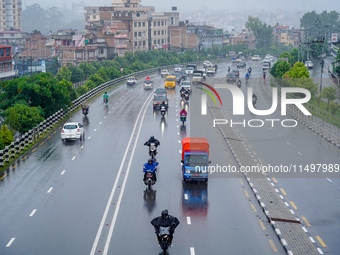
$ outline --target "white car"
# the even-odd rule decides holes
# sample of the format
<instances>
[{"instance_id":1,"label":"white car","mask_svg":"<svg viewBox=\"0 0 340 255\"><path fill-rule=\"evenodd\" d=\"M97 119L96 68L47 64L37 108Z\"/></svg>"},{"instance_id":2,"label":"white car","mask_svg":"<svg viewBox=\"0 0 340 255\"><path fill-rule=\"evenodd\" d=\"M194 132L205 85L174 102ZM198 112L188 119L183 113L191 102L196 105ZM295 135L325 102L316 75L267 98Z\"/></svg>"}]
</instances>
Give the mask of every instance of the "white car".
<instances>
[{"instance_id":1,"label":"white car","mask_svg":"<svg viewBox=\"0 0 340 255\"><path fill-rule=\"evenodd\" d=\"M252 57L252 61L260 61L261 59L259 55L255 55Z\"/></svg>"},{"instance_id":2,"label":"white car","mask_svg":"<svg viewBox=\"0 0 340 255\"><path fill-rule=\"evenodd\" d=\"M305 63L305 67L307 67L307 69L312 69L313 67L313 62L311 61L306 61Z\"/></svg>"},{"instance_id":3,"label":"white car","mask_svg":"<svg viewBox=\"0 0 340 255\"><path fill-rule=\"evenodd\" d=\"M187 76L192 75L193 75L194 69L193 67L188 67L186 70L186 75L189 75Z\"/></svg>"},{"instance_id":4,"label":"white car","mask_svg":"<svg viewBox=\"0 0 340 255\"><path fill-rule=\"evenodd\" d=\"M149 80L146 79L143 83L143 88L146 89L153 89L154 88L154 84L152 80L148 79Z\"/></svg>"},{"instance_id":5,"label":"white car","mask_svg":"<svg viewBox=\"0 0 340 255\"><path fill-rule=\"evenodd\" d=\"M189 81L182 81L181 86L181 88L183 88L189 91L190 93L191 87L191 82Z\"/></svg>"},{"instance_id":6,"label":"white car","mask_svg":"<svg viewBox=\"0 0 340 255\"><path fill-rule=\"evenodd\" d=\"M128 78L127 79L127 85L133 85L137 83L137 79L134 77L130 77Z\"/></svg>"},{"instance_id":7,"label":"white car","mask_svg":"<svg viewBox=\"0 0 340 255\"><path fill-rule=\"evenodd\" d=\"M163 78L168 76L171 74L167 71L169 70L161 70L161 77Z\"/></svg>"},{"instance_id":8,"label":"white car","mask_svg":"<svg viewBox=\"0 0 340 255\"><path fill-rule=\"evenodd\" d=\"M83 126L81 123L73 122L67 122L69 123L65 123L61 131L61 137L62 141L73 140L79 139L80 140L84 139L85 135L84 131Z\"/></svg>"}]
</instances>

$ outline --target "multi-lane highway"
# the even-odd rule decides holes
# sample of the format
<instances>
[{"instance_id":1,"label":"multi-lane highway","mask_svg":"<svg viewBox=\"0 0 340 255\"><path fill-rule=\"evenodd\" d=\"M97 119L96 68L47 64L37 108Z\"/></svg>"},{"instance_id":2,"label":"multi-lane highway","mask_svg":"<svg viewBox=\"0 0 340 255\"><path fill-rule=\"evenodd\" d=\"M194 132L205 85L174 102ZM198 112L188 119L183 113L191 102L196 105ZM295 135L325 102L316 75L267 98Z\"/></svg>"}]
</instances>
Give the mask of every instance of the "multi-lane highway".
<instances>
[{"instance_id":1,"label":"multi-lane highway","mask_svg":"<svg viewBox=\"0 0 340 255\"><path fill-rule=\"evenodd\" d=\"M193 183L183 185L181 179L181 139L187 136L206 136L210 144L210 156L212 164L227 165L237 165L219 130L212 128L212 115L200 116L198 124L196 117L201 108L192 101L186 106L189 111L189 120L184 126L178 121L181 104L178 85L175 90L168 90L169 108L164 119L158 112L153 110L151 102L153 91L142 90L142 76L137 85L129 86L122 84L109 91L110 98L108 105L103 105L101 96L92 101L88 117L84 118L79 111L70 120L84 122L86 139L82 141L62 143L59 129L9 173L0 184L0 229L0 254L156 254L160 252L151 222L165 208L181 222L176 230L173 245L168 254L223 254L227 251L231 254L281 254L285 253L274 231L267 221L242 174L227 175L223 174L211 174L207 185ZM316 179L308 178L300 179L293 176L271 176L273 182L294 209L295 213L309 222L308 229L320 246L327 245L322 251L335 255L340 248L336 238L339 234L340 192L338 179L325 177ZM291 129L263 127L258 129L238 127L236 130L245 141L254 157L260 162L274 164L339 163L339 150L316 136L301 125ZM159 163L158 180L151 191L147 191L143 181L142 165L148 160L148 148L142 144L153 134L161 143L157 157ZM252 86L258 98L257 108L266 109L271 105L261 94L259 87L260 64L251 63L253 70L248 86ZM232 63L220 64L216 75L205 80L209 84L224 82L227 66ZM226 91L219 90L223 103L225 115L232 115L232 99ZM153 74L156 87L163 87L163 79ZM192 98L200 98L202 91L193 87ZM244 118L254 118L247 110ZM241 90L247 90L244 83ZM244 68L240 75L244 77Z\"/></svg>"}]
</instances>

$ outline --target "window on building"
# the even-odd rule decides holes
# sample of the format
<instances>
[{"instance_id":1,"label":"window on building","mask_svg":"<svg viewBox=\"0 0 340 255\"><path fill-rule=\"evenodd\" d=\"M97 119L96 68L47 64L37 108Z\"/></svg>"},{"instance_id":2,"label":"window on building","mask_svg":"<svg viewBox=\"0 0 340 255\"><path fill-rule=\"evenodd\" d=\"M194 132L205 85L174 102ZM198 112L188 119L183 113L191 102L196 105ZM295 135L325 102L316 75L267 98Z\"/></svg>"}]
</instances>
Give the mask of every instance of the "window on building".
<instances>
[{"instance_id":1,"label":"window on building","mask_svg":"<svg viewBox=\"0 0 340 255\"><path fill-rule=\"evenodd\" d=\"M165 32L164 30L166 36L167 32L165 29Z\"/></svg>"},{"instance_id":2,"label":"window on building","mask_svg":"<svg viewBox=\"0 0 340 255\"><path fill-rule=\"evenodd\" d=\"M165 39L165 45L167 43L167 39Z\"/></svg>"},{"instance_id":3,"label":"window on building","mask_svg":"<svg viewBox=\"0 0 340 255\"><path fill-rule=\"evenodd\" d=\"M139 46L143 45L142 44L141 40L140 42L139 40Z\"/></svg>"},{"instance_id":4,"label":"window on building","mask_svg":"<svg viewBox=\"0 0 340 255\"><path fill-rule=\"evenodd\" d=\"M158 21L158 26L160 26L160 21Z\"/></svg>"},{"instance_id":5,"label":"window on building","mask_svg":"<svg viewBox=\"0 0 340 255\"><path fill-rule=\"evenodd\" d=\"M154 31L154 35L158 34L156 33L158 32Z\"/></svg>"},{"instance_id":6,"label":"window on building","mask_svg":"<svg viewBox=\"0 0 340 255\"><path fill-rule=\"evenodd\" d=\"M137 47L137 42L134 42L134 46Z\"/></svg>"},{"instance_id":7,"label":"window on building","mask_svg":"<svg viewBox=\"0 0 340 255\"><path fill-rule=\"evenodd\" d=\"M154 45L158 44L157 43L155 39L154 41Z\"/></svg>"},{"instance_id":8,"label":"window on building","mask_svg":"<svg viewBox=\"0 0 340 255\"><path fill-rule=\"evenodd\" d=\"M165 20L165 25L166 27L167 23Z\"/></svg>"},{"instance_id":9,"label":"window on building","mask_svg":"<svg viewBox=\"0 0 340 255\"><path fill-rule=\"evenodd\" d=\"M16 8L14 4L13 7L14 8Z\"/></svg>"},{"instance_id":10,"label":"window on building","mask_svg":"<svg viewBox=\"0 0 340 255\"><path fill-rule=\"evenodd\" d=\"M96 15L93 15L93 19L96 19Z\"/></svg>"},{"instance_id":11,"label":"window on building","mask_svg":"<svg viewBox=\"0 0 340 255\"><path fill-rule=\"evenodd\" d=\"M158 32L158 35L160 35L160 29Z\"/></svg>"},{"instance_id":12,"label":"window on building","mask_svg":"<svg viewBox=\"0 0 340 255\"><path fill-rule=\"evenodd\" d=\"M164 39L163 40L162 38L161 43L164 44Z\"/></svg>"},{"instance_id":13,"label":"window on building","mask_svg":"<svg viewBox=\"0 0 340 255\"><path fill-rule=\"evenodd\" d=\"M138 22L138 27L141 27L141 22Z\"/></svg>"},{"instance_id":14,"label":"window on building","mask_svg":"<svg viewBox=\"0 0 340 255\"><path fill-rule=\"evenodd\" d=\"M137 27L137 22L134 22L134 27Z\"/></svg>"},{"instance_id":15,"label":"window on building","mask_svg":"<svg viewBox=\"0 0 340 255\"><path fill-rule=\"evenodd\" d=\"M143 22L143 26L144 28L146 24L144 23L146 22Z\"/></svg>"},{"instance_id":16,"label":"window on building","mask_svg":"<svg viewBox=\"0 0 340 255\"><path fill-rule=\"evenodd\" d=\"M11 64L9 63L7 63L7 71L11 71Z\"/></svg>"},{"instance_id":17,"label":"window on building","mask_svg":"<svg viewBox=\"0 0 340 255\"><path fill-rule=\"evenodd\" d=\"M146 44L145 40L144 42L143 40L143 46L147 45Z\"/></svg>"},{"instance_id":18,"label":"window on building","mask_svg":"<svg viewBox=\"0 0 340 255\"><path fill-rule=\"evenodd\" d=\"M146 37L146 32L144 31L143 30L142 37Z\"/></svg>"},{"instance_id":19,"label":"window on building","mask_svg":"<svg viewBox=\"0 0 340 255\"><path fill-rule=\"evenodd\" d=\"M160 38L158 41L158 44L160 44Z\"/></svg>"},{"instance_id":20,"label":"window on building","mask_svg":"<svg viewBox=\"0 0 340 255\"><path fill-rule=\"evenodd\" d=\"M154 22L154 26L156 26L156 22Z\"/></svg>"},{"instance_id":21,"label":"window on building","mask_svg":"<svg viewBox=\"0 0 340 255\"><path fill-rule=\"evenodd\" d=\"M124 11L122 14L122 17L125 17L126 15L126 13Z\"/></svg>"},{"instance_id":22,"label":"window on building","mask_svg":"<svg viewBox=\"0 0 340 255\"><path fill-rule=\"evenodd\" d=\"M10 56L10 48L7 48L6 51L6 56Z\"/></svg>"},{"instance_id":23,"label":"window on building","mask_svg":"<svg viewBox=\"0 0 340 255\"><path fill-rule=\"evenodd\" d=\"M1 64L1 71L4 72L4 64Z\"/></svg>"},{"instance_id":24,"label":"window on building","mask_svg":"<svg viewBox=\"0 0 340 255\"><path fill-rule=\"evenodd\" d=\"M77 52L76 55L77 60L78 59L82 59L82 53L81 52Z\"/></svg>"},{"instance_id":25,"label":"window on building","mask_svg":"<svg viewBox=\"0 0 340 255\"><path fill-rule=\"evenodd\" d=\"M95 55L94 51L90 51L89 54L89 58L94 58L95 56Z\"/></svg>"},{"instance_id":26,"label":"window on building","mask_svg":"<svg viewBox=\"0 0 340 255\"><path fill-rule=\"evenodd\" d=\"M164 30L163 31L162 29L161 34L164 35Z\"/></svg>"},{"instance_id":27,"label":"window on building","mask_svg":"<svg viewBox=\"0 0 340 255\"><path fill-rule=\"evenodd\" d=\"M137 37L137 32L134 32L134 37Z\"/></svg>"},{"instance_id":28,"label":"window on building","mask_svg":"<svg viewBox=\"0 0 340 255\"><path fill-rule=\"evenodd\" d=\"M138 32L138 36L141 37L141 32Z\"/></svg>"},{"instance_id":29,"label":"window on building","mask_svg":"<svg viewBox=\"0 0 340 255\"><path fill-rule=\"evenodd\" d=\"M4 55L4 49L0 49L0 56L3 57Z\"/></svg>"},{"instance_id":30,"label":"window on building","mask_svg":"<svg viewBox=\"0 0 340 255\"><path fill-rule=\"evenodd\" d=\"M162 26L164 26L164 21L161 22Z\"/></svg>"},{"instance_id":31,"label":"window on building","mask_svg":"<svg viewBox=\"0 0 340 255\"><path fill-rule=\"evenodd\" d=\"M94 14L95 12L96 14L96 10L92 10Z\"/></svg>"}]
</instances>

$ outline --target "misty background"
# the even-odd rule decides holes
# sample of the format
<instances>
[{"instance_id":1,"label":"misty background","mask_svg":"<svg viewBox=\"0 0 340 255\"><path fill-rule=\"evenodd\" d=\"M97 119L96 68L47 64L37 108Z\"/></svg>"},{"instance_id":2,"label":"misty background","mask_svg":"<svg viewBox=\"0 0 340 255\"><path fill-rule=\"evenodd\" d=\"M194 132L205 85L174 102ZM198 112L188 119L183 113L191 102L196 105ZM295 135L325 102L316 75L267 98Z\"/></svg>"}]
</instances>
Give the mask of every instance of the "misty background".
<instances>
[{"instance_id":1,"label":"misty background","mask_svg":"<svg viewBox=\"0 0 340 255\"><path fill-rule=\"evenodd\" d=\"M176 6L180 14L180 20L188 20L191 22L204 22L208 25L212 25L229 31L233 29L239 30L243 29L248 16L258 17L269 25L274 26L277 22L283 25L288 25L292 27L300 27L300 19L304 13L314 10L318 12L325 10L329 11L333 10L340 12L340 0L327 0L323 1L317 0L241 0L214 0L210 1L202 0L142 0L141 4L145 6L155 6L155 12L167 11L171 11L171 7ZM58 1L52 0L23 0L23 31L31 32L37 30L45 34L63 29L76 29L80 32L84 31L84 11L83 6L111 6L112 0L75 0L71 1L62 0Z\"/></svg>"}]
</instances>

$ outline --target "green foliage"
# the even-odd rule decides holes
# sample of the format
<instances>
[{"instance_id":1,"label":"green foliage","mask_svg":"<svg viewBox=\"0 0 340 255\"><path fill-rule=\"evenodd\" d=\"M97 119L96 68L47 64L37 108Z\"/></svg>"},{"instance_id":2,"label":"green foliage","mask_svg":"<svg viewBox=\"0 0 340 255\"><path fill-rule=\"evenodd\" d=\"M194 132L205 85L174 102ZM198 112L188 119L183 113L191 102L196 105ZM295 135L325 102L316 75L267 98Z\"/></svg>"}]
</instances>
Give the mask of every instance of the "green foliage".
<instances>
[{"instance_id":1,"label":"green foliage","mask_svg":"<svg viewBox=\"0 0 340 255\"><path fill-rule=\"evenodd\" d=\"M1 136L0 134L0 150L3 150L5 147L5 145ZM0 132L1 134L1 130Z\"/></svg>"},{"instance_id":2,"label":"green foliage","mask_svg":"<svg viewBox=\"0 0 340 255\"><path fill-rule=\"evenodd\" d=\"M83 86L79 86L76 90L77 94L80 96L88 92L89 90L89 88L85 85Z\"/></svg>"},{"instance_id":3,"label":"green foliage","mask_svg":"<svg viewBox=\"0 0 340 255\"><path fill-rule=\"evenodd\" d=\"M68 68L70 72L71 70L71 77L70 81L73 83L77 83L85 80L85 75L83 70L74 66L75 65L69 65Z\"/></svg>"},{"instance_id":4,"label":"green foliage","mask_svg":"<svg viewBox=\"0 0 340 255\"><path fill-rule=\"evenodd\" d=\"M335 68L335 72L339 78L340 76L340 66L338 66Z\"/></svg>"},{"instance_id":5,"label":"green foliage","mask_svg":"<svg viewBox=\"0 0 340 255\"><path fill-rule=\"evenodd\" d=\"M321 97L326 99L327 101L327 112L329 108L330 101L335 100L337 97L336 93L336 89L333 87L324 87L323 89L322 87L321 93Z\"/></svg>"},{"instance_id":6,"label":"green foliage","mask_svg":"<svg viewBox=\"0 0 340 255\"><path fill-rule=\"evenodd\" d=\"M100 75L96 74L92 75L91 75L87 81L86 80L85 84L89 89L90 90L106 82Z\"/></svg>"},{"instance_id":7,"label":"green foliage","mask_svg":"<svg viewBox=\"0 0 340 255\"><path fill-rule=\"evenodd\" d=\"M271 69L270 73L276 78L282 78L283 75L291 69L291 66L287 61L283 60L278 60L273 66Z\"/></svg>"},{"instance_id":8,"label":"green foliage","mask_svg":"<svg viewBox=\"0 0 340 255\"><path fill-rule=\"evenodd\" d=\"M56 78L60 81L64 79L68 80L66 81L71 81L72 73L68 68L64 66L64 67L61 68L59 72L56 76Z\"/></svg>"},{"instance_id":9,"label":"green foliage","mask_svg":"<svg viewBox=\"0 0 340 255\"><path fill-rule=\"evenodd\" d=\"M329 109L331 113L335 115L336 113L340 108L340 104L337 103L333 101L332 100L329 104Z\"/></svg>"},{"instance_id":10,"label":"green foliage","mask_svg":"<svg viewBox=\"0 0 340 255\"><path fill-rule=\"evenodd\" d=\"M258 42L256 46L258 48L267 47L265 48L270 48L272 45L273 38L271 25L270 26L263 22L258 18L249 16L247 22L245 23L245 27L250 31L252 31L255 37Z\"/></svg>"},{"instance_id":11,"label":"green foliage","mask_svg":"<svg viewBox=\"0 0 340 255\"><path fill-rule=\"evenodd\" d=\"M28 77L24 77L4 82L3 85L3 90L4 92L2 96L7 99L2 106L1 104L2 109L6 109L20 102L25 102L26 105L34 107L41 107L44 111L44 118L51 115L58 110L62 108L65 108L71 104L70 96L70 92L65 86L59 85L58 79L53 77L50 73L41 73Z\"/></svg>"},{"instance_id":12,"label":"green foliage","mask_svg":"<svg viewBox=\"0 0 340 255\"><path fill-rule=\"evenodd\" d=\"M4 149L4 146L8 146L9 145L13 142L14 142L14 140L13 133L9 130L7 125L3 125L1 126L0 135L0 140L2 140L3 146ZM0 141L0 145L1 147L1 143Z\"/></svg>"},{"instance_id":13,"label":"green foliage","mask_svg":"<svg viewBox=\"0 0 340 255\"><path fill-rule=\"evenodd\" d=\"M86 79L92 75L96 73L97 70L96 69L94 66L88 63L80 63L78 68L82 70L84 74Z\"/></svg>"},{"instance_id":14,"label":"green foliage","mask_svg":"<svg viewBox=\"0 0 340 255\"><path fill-rule=\"evenodd\" d=\"M309 78L309 76L310 76L307 68L304 64L300 62L296 62L291 70L286 73L285 76L288 76L290 78Z\"/></svg>"},{"instance_id":15,"label":"green foliage","mask_svg":"<svg viewBox=\"0 0 340 255\"><path fill-rule=\"evenodd\" d=\"M22 104L17 104L5 110L6 122L8 124L14 129L20 133L23 134L30 130L44 120L44 119L41 115L43 112L41 108L39 107L30 107L26 105Z\"/></svg>"}]
</instances>

